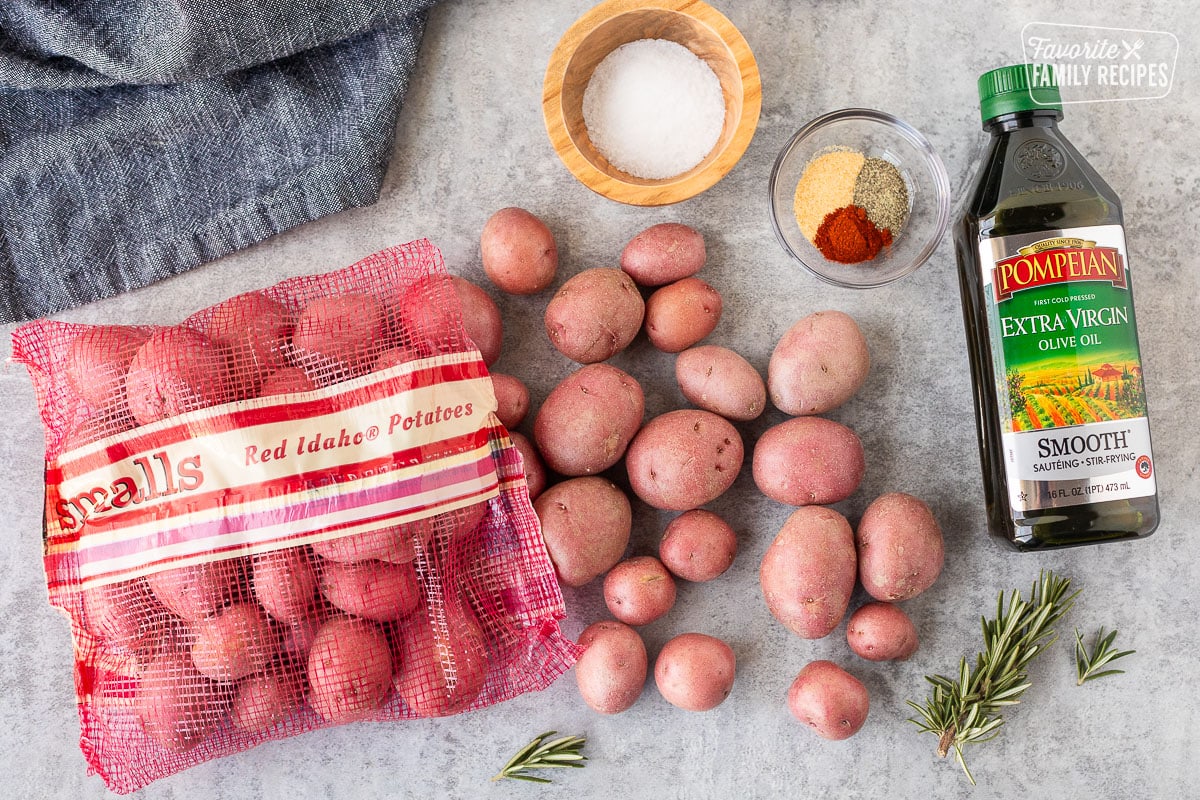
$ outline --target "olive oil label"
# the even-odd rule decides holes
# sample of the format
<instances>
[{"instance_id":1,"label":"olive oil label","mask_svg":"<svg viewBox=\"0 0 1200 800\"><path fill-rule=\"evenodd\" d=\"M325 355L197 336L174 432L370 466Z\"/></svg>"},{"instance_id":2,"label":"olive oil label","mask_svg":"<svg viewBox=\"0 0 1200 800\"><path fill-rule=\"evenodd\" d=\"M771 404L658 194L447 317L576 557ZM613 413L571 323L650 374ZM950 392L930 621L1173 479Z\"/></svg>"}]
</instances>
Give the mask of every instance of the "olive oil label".
<instances>
[{"instance_id":1,"label":"olive oil label","mask_svg":"<svg viewBox=\"0 0 1200 800\"><path fill-rule=\"evenodd\" d=\"M1117 224L984 239L979 243L983 276L1009 498L1014 510L1028 511L1154 495L1156 491L1145 395L1123 228Z\"/></svg>"}]
</instances>

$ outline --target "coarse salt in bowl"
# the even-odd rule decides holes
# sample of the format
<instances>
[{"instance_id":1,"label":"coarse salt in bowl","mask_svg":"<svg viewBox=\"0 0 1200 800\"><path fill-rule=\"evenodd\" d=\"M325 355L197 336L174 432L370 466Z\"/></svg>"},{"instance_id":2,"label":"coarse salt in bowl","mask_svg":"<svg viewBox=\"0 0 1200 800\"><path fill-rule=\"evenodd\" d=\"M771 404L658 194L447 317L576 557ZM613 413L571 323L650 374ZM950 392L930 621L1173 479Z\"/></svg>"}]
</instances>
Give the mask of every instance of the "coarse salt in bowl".
<instances>
[{"instance_id":1,"label":"coarse salt in bowl","mask_svg":"<svg viewBox=\"0 0 1200 800\"><path fill-rule=\"evenodd\" d=\"M871 288L885 285L910 274L929 259L948 227L950 212L950 187L945 167L931 145L919 131L898 118L881 111L853 108L824 114L801 128L781 151L771 175L769 185L773 227L784 249L808 271L828 283L847 288ZM892 163L903 176L908 192L909 211L905 223L894 235L894 241L871 260L849 264L828 260L800 229L794 206L796 188L808 165L819 156L844 148Z\"/></svg>"}]
</instances>

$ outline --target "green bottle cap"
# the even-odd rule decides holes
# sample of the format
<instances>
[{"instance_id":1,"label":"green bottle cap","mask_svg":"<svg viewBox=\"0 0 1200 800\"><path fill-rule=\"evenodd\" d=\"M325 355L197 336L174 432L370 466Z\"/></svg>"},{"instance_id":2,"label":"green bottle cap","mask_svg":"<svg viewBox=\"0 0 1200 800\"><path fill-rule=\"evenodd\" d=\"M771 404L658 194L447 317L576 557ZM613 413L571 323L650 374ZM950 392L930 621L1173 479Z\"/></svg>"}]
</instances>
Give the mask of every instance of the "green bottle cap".
<instances>
[{"instance_id":1,"label":"green bottle cap","mask_svg":"<svg viewBox=\"0 0 1200 800\"><path fill-rule=\"evenodd\" d=\"M978 82L982 120L985 124L990 120L1006 114L1043 109L1051 109L1062 113L1061 97L1051 65L1041 64L1018 64L992 70L980 76Z\"/></svg>"}]
</instances>

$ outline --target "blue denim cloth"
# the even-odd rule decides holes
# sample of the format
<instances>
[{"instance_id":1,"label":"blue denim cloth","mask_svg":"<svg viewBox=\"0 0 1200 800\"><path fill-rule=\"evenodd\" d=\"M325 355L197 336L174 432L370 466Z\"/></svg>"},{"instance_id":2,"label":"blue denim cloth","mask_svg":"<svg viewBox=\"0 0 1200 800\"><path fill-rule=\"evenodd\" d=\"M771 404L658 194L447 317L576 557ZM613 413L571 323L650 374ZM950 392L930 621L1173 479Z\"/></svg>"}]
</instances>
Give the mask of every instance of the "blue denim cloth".
<instances>
[{"instance_id":1,"label":"blue denim cloth","mask_svg":"<svg viewBox=\"0 0 1200 800\"><path fill-rule=\"evenodd\" d=\"M390 153L396 118L409 82L424 26L424 12L433 0L46 0L0 1L0 323L26 320L151 283L259 241L304 221L377 200Z\"/></svg>"}]
</instances>

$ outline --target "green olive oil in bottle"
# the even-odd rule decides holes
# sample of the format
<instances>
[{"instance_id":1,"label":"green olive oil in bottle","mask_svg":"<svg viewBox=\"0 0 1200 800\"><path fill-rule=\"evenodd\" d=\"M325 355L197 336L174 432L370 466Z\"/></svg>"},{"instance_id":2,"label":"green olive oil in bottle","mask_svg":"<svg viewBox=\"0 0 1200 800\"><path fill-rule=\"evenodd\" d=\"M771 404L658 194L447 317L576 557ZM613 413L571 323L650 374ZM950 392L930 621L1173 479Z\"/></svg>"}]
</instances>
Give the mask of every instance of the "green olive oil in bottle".
<instances>
[{"instance_id":1,"label":"green olive oil in bottle","mask_svg":"<svg viewBox=\"0 0 1200 800\"><path fill-rule=\"evenodd\" d=\"M978 81L984 130L991 136L964 214L955 227L955 243L971 369L990 533L1025 551L1146 537L1156 529L1159 517L1154 468L1121 207L1118 198L1057 128L1063 115L1060 95L1047 66L1017 65L986 72Z\"/></svg>"}]
</instances>

